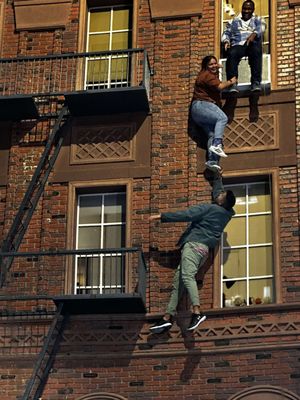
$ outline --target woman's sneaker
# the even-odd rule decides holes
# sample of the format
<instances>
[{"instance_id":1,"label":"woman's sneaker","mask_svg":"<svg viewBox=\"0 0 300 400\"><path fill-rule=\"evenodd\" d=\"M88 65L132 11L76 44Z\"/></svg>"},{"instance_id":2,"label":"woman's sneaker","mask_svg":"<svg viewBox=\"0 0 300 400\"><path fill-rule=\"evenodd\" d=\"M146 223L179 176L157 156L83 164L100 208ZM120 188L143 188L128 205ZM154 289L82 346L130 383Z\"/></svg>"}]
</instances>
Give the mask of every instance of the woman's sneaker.
<instances>
[{"instance_id":1,"label":"woman's sneaker","mask_svg":"<svg viewBox=\"0 0 300 400\"><path fill-rule=\"evenodd\" d=\"M153 333L161 333L165 332L171 328L172 327L172 323L171 319L167 320L161 318L155 325L150 328L150 332Z\"/></svg>"},{"instance_id":2,"label":"woman's sneaker","mask_svg":"<svg viewBox=\"0 0 300 400\"><path fill-rule=\"evenodd\" d=\"M200 324L206 320L206 315L202 314L203 313L198 314L194 314L194 312L192 315L190 324L188 328L186 329L189 331L191 331L197 328Z\"/></svg>"},{"instance_id":3,"label":"woman's sneaker","mask_svg":"<svg viewBox=\"0 0 300 400\"><path fill-rule=\"evenodd\" d=\"M216 162L212 161L209 161L205 162L205 164L206 168L214 172L218 172L222 170L222 169Z\"/></svg>"},{"instance_id":4,"label":"woman's sneaker","mask_svg":"<svg viewBox=\"0 0 300 400\"><path fill-rule=\"evenodd\" d=\"M217 144L219 145L211 145L209 148L210 151L216 154L221 157L228 157L223 150L223 148L222 144Z\"/></svg>"}]
</instances>

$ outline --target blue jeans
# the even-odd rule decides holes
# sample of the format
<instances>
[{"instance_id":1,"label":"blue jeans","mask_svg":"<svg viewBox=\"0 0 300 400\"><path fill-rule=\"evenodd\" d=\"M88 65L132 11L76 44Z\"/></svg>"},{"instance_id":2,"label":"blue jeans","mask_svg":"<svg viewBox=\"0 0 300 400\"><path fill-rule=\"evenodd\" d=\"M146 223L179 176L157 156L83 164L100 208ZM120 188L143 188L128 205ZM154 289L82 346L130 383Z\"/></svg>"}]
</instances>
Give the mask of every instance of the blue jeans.
<instances>
[{"instance_id":1,"label":"blue jeans","mask_svg":"<svg viewBox=\"0 0 300 400\"><path fill-rule=\"evenodd\" d=\"M207 146L207 150L210 147L214 139L223 139L224 132L228 119L225 113L215 104L207 101L196 100L192 102L191 110L191 114L192 118L196 124L202 128L206 134L208 139ZM219 156L213 153L208 150L208 160L211 161L219 161Z\"/></svg>"}]
</instances>

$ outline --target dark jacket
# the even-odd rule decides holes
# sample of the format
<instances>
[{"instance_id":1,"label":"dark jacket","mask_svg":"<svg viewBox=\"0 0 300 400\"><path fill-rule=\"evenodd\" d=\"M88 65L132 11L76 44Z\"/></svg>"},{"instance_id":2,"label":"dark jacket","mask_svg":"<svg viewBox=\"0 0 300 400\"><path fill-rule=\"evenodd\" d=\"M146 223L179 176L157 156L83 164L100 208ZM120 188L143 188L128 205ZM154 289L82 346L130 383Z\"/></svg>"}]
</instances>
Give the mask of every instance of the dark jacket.
<instances>
[{"instance_id":1,"label":"dark jacket","mask_svg":"<svg viewBox=\"0 0 300 400\"><path fill-rule=\"evenodd\" d=\"M161 213L161 222L191 222L191 223L179 239L178 244L181 248L186 242L192 241L202 243L206 245L210 248L214 248L218 243L225 227L234 214L233 209L227 210L223 207L216 204L200 204L181 211ZM220 178L213 181L213 200L217 197L220 192L224 191L221 179Z\"/></svg>"}]
</instances>

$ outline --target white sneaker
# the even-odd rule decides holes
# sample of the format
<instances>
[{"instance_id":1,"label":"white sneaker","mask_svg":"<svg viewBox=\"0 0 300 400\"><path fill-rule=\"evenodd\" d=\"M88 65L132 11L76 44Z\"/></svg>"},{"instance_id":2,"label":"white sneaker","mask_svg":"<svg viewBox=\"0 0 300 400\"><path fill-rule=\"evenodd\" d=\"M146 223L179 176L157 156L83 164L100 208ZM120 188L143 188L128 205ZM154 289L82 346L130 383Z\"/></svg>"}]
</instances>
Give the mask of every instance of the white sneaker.
<instances>
[{"instance_id":1,"label":"white sneaker","mask_svg":"<svg viewBox=\"0 0 300 400\"><path fill-rule=\"evenodd\" d=\"M209 161L205 162L205 164L206 168L214 172L218 172L222 169L221 168L218 164L216 164L211 161Z\"/></svg>"},{"instance_id":2,"label":"white sneaker","mask_svg":"<svg viewBox=\"0 0 300 400\"><path fill-rule=\"evenodd\" d=\"M221 157L228 157L223 150L222 145L220 144L216 146L212 145L209 148L210 151L216 154Z\"/></svg>"}]
</instances>

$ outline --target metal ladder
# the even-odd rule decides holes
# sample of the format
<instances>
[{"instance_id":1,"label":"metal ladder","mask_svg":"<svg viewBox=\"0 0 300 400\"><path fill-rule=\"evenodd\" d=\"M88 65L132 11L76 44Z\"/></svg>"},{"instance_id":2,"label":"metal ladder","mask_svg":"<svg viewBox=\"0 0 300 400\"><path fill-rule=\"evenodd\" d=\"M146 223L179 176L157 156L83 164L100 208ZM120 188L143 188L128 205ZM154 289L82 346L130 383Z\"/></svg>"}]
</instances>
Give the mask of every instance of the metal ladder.
<instances>
[{"instance_id":1,"label":"metal ladder","mask_svg":"<svg viewBox=\"0 0 300 400\"><path fill-rule=\"evenodd\" d=\"M46 384L48 375L52 367L54 360L55 355L57 352L61 336L65 326L68 319L68 315L62 315L63 303L59 303L56 313L49 329L48 334L46 338L42 348L40 352L31 377L26 385L25 391L20 400L37 400L41 398L45 384Z\"/></svg>"},{"instance_id":2,"label":"metal ladder","mask_svg":"<svg viewBox=\"0 0 300 400\"><path fill-rule=\"evenodd\" d=\"M68 113L68 109L65 105L60 111L47 141L44 151L39 162L16 215L7 235L2 244L1 248L1 252L17 252L29 224L38 202L44 190L45 185L61 148L63 141L62 128L66 121L66 117ZM7 274L13 262L14 258L13 256L0 257L0 263L1 267L0 276L0 288L4 285L6 280Z\"/></svg>"}]
</instances>

